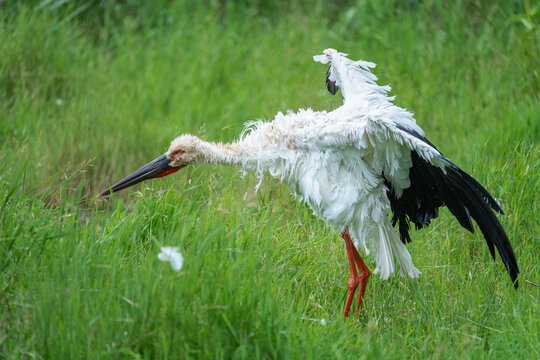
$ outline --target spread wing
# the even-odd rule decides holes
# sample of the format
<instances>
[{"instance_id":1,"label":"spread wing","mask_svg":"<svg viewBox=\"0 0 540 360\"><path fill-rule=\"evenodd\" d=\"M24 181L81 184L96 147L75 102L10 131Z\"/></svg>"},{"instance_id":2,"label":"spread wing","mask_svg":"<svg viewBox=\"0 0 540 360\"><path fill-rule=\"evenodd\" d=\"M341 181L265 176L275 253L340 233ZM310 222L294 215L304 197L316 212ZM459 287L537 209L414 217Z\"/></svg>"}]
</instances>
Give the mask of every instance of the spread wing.
<instances>
[{"instance_id":1,"label":"spread wing","mask_svg":"<svg viewBox=\"0 0 540 360\"><path fill-rule=\"evenodd\" d=\"M409 230L411 221L417 229L428 226L431 220L438 216L438 209L446 205L463 227L473 233L474 229L471 218L475 221L482 232L493 258L497 249L516 288L519 270L511 244L503 228L494 212L502 213L500 206L484 187L473 178L444 156L433 144L425 138L422 130L416 123L411 113L393 104L394 98L387 96L390 86L377 86L377 77L368 70L376 65L363 61L353 61L347 58L347 54L341 53L333 49L325 49L322 54L314 57L315 61L330 65L326 80L328 90L334 95L340 87L345 104L328 115L333 116L331 141L345 145L357 147L370 163L374 170L382 176L388 189L387 194L393 214L393 224L398 227L402 242L410 242Z\"/></svg>"},{"instance_id":2,"label":"spread wing","mask_svg":"<svg viewBox=\"0 0 540 360\"><path fill-rule=\"evenodd\" d=\"M386 96L391 89L389 86L380 86L375 82L378 80L377 76L371 73L370 69L376 67L375 63L360 60L354 61L347 58L347 54L341 53L333 49L327 49L323 51L323 55L318 55L314 56L314 60L325 64L330 64L326 76L326 85L329 92L334 96L340 88L345 103L351 101L370 101L370 95L381 96ZM393 100L393 98L388 99Z\"/></svg>"},{"instance_id":3,"label":"spread wing","mask_svg":"<svg viewBox=\"0 0 540 360\"><path fill-rule=\"evenodd\" d=\"M438 209L443 206L447 207L465 229L474 232L472 220L476 222L484 237L494 260L496 248L516 288L518 285L517 278L519 270L510 241L495 213L503 214L502 210L497 202L481 184L447 158L429 141L420 132L395 122L379 121L375 129L382 133L388 144L397 143L400 154L410 154L410 162L396 159L396 150L390 144L377 150L383 152L379 156L383 164L381 173L388 188L387 194L393 214L392 223L398 228L402 242L411 242L409 234L410 224L413 223L417 229L428 226L431 220L438 217ZM411 166L406 170L408 181L402 182L401 177L391 174L394 167L404 167Z\"/></svg>"}]
</instances>

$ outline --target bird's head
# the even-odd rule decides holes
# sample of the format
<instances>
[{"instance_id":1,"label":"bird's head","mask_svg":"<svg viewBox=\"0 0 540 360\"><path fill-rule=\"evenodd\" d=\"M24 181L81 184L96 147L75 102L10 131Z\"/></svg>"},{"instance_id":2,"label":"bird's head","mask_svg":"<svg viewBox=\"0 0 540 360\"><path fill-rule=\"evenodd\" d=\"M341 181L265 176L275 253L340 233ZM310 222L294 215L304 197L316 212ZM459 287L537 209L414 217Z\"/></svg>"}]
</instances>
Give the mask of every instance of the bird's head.
<instances>
[{"instance_id":1,"label":"bird's head","mask_svg":"<svg viewBox=\"0 0 540 360\"><path fill-rule=\"evenodd\" d=\"M199 162L201 160L203 153L202 141L198 137L187 134L179 136L172 141L169 148L165 154L171 161L169 165L175 167L181 167Z\"/></svg>"},{"instance_id":2,"label":"bird's head","mask_svg":"<svg viewBox=\"0 0 540 360\"><path fill-rule=\"evenodd\" d=\"M203 157L202 141L197 137L190 135L181 135L172 141L168 150L162 155L142 167L138 170L108 188L99 194L98 197L106 196L113 192L117 192L121 190L139 183L145 180L150 179L163 177L169 175L190 164L193 164L201 161Z\"/></svg>"}]
</instances>

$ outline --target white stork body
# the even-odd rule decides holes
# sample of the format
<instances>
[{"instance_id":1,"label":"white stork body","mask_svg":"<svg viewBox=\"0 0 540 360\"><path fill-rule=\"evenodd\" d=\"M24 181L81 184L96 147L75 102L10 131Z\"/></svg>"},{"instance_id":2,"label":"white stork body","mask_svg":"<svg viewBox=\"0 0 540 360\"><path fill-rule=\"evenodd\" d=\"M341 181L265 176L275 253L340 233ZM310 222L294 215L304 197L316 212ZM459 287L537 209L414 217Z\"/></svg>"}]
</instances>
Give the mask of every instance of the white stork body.
<instances>
[{"instance_id":1,"label":"white stork body","mask_svg":"<svg viewBox=\"0 0 540 360\"><path fill-rule=\"evenodd\" d=\"M447 206L465 228L473 232L471 217L478 223L494 258L494 246L497 248L514 284L519 272L512 248L504 230L491 209L503 213L497 203L481 185L442 155L426 138L410 113L392 103L393 97L386 96L391 87L376 85L377 78L369 70L374 64L361 61L355 62L333 49L326 49L323 55L313 57L317 61L331 64L326 78L328 90L334 95L340 87L344 98L344 105L330 112L306 110L284 114L278 113L274 120L248 122L238 142L227 144L205 142L191 135L182 135L175 139L166 153L110 188L114 192L146 179L167 175L189 164L204 163L218 163L242 166L244 172L253 171L261 181L265 173L279 179L306 202L318 217L335 227L345 238L351 271L345 318L360 277L360 307L369 272L350 240L349 232L366 253L373 252L380 278L386 279L395 274L395 257L402 273L417 278L420 273L413 264L405 243L409 241L409 222L414 223L418 229L429 225L430 220L437 217L439 207ZM394 230L393 225L398 226L400 237ZM391 223L388 215L392 211L394 216ZM108 195L111 190L106 190L99 195Z\"/></svg>"},{"instance_id":2,"label":"white stork body","mask_svg":"<svg viewBox=\"0 0 540 360\"><path fill-rule=\"evenodd\" d=\"M248 123L239 145L242 150L242 164L245 171L253 170L260 179L267 172L287 184L291 192L300 196L311 208L317 216L333 226L341 233L347 226L351 235L367 254L373 251L377 267L374 272L386 279L395 274L394 257L400 265L401 273L417 278L420 273L413 265L410 254L395 232L389 218L390 206L383 172L389 179L397 196L410 186L409 170L412 165L410 149L415 149L425 159L442 165L442 161L436 162L437 150L428 146L406 132L398 130L397 125L423 135L422 131L410 113L390 103L394 99L386 96L391 87L381 87L375 84L376 77L367 70L375 64L363 62L353 62L334 50L328 48L323 56L315 57L316 61L331 62L334 68L331 73L341 88L345 100L344 105L331 112L315 112L310 109L285 114L279 113L272 122L259 121Z\"/></svg>"},{"instance_id":3,"label":"white stork body","mask_svg":"<svg viewBox=\"0 0 540 360\"><path fill-rule=\"evenodd\" d=\"M301 110L296 113L278 114L272 122L258 122L250 124L245 135L238 144L242 151L242 166L247 171L253 170L260 179L266 172L287 184L291 192L300 196L321 219L332 225L341 233L347 226L352 237L359 242L366 253L373 250L377 266L375 273L380 272L381 278L385 279L395 274L394 255L398 261L402 272L416 278L420 273L413 265L408 251L395 232L389 219L390 204L386 194L387 188L381 175L383 171L393 175L397 187L401 189L409 187L408 170L411 165L410 150L385 130L384 117L367 115L349 105L345 105L330 113Z\"/></svg>"}]
</instances>

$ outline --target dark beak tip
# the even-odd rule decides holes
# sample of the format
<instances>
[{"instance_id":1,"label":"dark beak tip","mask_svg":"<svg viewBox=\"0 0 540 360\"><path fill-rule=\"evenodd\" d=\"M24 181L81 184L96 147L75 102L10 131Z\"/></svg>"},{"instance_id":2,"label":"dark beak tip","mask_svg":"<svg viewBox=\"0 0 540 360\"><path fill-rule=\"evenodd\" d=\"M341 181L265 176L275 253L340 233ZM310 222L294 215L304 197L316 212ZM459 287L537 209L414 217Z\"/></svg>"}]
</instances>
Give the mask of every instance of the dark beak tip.
<instances>
[{"instance_id":1,"label":"dark beak tip","mask_svg":"<svg viewBox=\"0 0 540 360\"><path fill-rule=\"evenodd\" d=\"M110 195L111 193L116 192L139 183L145 180L166 176L180 169L169 166L171 160L164 154L163 154L130 175L121 180L97 195L98 198Z\"/></svg>"},{"instance_id":2,"label":"dark beak tip","mask_svg":"<svg viewBox=\"0 0 540 360\"><path fill-rule=\"evenodd\" d=\"M110 190L108 189L106 190L105 190L98 194L97 197L100 198L110 195Z\"/></svg>"}]
</instances>

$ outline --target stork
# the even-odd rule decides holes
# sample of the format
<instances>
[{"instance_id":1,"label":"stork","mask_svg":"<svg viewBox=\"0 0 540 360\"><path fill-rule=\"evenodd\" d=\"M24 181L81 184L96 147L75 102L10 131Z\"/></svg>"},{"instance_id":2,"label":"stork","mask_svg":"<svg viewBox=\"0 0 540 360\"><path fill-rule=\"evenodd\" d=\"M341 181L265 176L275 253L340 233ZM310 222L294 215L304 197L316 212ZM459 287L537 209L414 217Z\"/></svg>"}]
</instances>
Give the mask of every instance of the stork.
<instances>
[{"instance_id":1,"label":"stork","mask_svg":"<svg viewBox=\"0 0 540 360\"><path fill-rule=\"evenodd\" d=\"M483 186L448 159L427 139L410 112L393 104L394 97L389 97L390 86L377 86L377 77L369 70L376 65L370 62L349 60L348 55L332 49L325 49L321 55L314 56L314 60L329 65L326 80L327 89L334 95L341 89L343 105L329 112L301 109L296 112L278 113L272 121L249 121L238 140L228 144L208 142L187 134L175 138L165 153L98 195L105 196L146 180L171 174L188 165L209 163L240 166L244 173L252 170L261 181L265 172L287 184L291 192L306 202L317 216L334 227L341 235L345 242L350 270L347 298L342 318L347 319L356 289L360 286L356 314L362 305L370 271L364 262L351 238L359 245L365 254L373 253L376 265L375 271L384 280L396 274L396 261L401 275L416 278L421 273L414 265L405 244L411 241L409 231L411 222L418 228L426 227L437 216L439 207L446 206L464 228L473 232L473 218L481 230L493 258L497 249L515 287L519 270L510 241L494 212L503 213L496 201Z\"/></svg>"}]
</instances>

